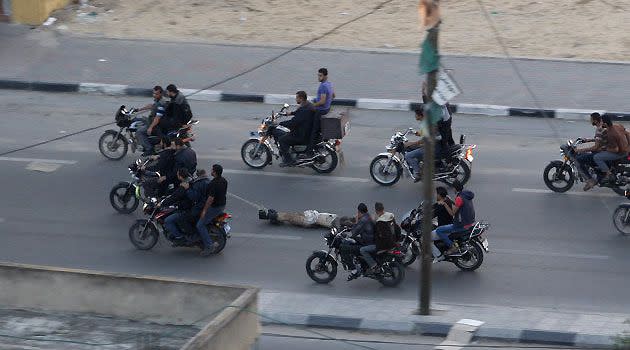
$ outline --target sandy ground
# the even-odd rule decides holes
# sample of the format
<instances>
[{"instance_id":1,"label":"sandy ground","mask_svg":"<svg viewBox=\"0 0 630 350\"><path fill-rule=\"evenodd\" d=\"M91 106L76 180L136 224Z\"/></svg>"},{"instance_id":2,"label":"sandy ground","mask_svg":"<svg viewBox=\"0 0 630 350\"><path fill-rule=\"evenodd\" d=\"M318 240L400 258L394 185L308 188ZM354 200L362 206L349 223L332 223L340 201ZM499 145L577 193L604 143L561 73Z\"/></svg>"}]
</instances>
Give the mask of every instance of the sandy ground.
<instances>
[{"instance_id":1,"label":"sandy ground","mask_svg":"<svg viewBox=\"0 0 630 350\"><path fill-rule=\"evenodd\" d=\"M370 10L383 0L142 0L87 0L83 6L76 4L52 14L59 19L53 26L74 33L120 38L146 38L171 41L181 40L213 43L295 45L302 43ZM630 0L559 0L555 1L507 0L482 0L512 56L623 60L630 60ZM393 0L373 14L344 27L311 45L331 47L418 49L422 34L418 20L417 1ZM478 0L442 0L443 23L440 40L442 53L484 55L503 55L503 51L481 10Z\"/></svg>"}]
</instances>

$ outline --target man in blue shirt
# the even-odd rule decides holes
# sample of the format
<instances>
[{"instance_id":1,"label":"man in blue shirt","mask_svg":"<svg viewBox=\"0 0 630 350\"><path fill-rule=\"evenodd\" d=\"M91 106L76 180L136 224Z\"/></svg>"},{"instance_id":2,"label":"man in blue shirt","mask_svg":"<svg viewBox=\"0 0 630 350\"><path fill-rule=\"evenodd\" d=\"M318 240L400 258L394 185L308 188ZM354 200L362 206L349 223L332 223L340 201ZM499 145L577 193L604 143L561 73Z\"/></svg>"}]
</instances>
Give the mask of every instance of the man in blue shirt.
<instances>
[{"instance_id":1,"label":"man in blue shirt","mask_svg":"<svg viewBox=\"0 0 630 350\"><path fill-rule=\"evenodd\" d=\"M318 71L318 79L320 83L317 93L317 97L313 101L313 106L319 111L320 115L326 115L330 110L331 105L332 101L335 97L334 90L332 84L328 79L328 70L325 68L320 68Z\"/></svg>"}]
</instances>

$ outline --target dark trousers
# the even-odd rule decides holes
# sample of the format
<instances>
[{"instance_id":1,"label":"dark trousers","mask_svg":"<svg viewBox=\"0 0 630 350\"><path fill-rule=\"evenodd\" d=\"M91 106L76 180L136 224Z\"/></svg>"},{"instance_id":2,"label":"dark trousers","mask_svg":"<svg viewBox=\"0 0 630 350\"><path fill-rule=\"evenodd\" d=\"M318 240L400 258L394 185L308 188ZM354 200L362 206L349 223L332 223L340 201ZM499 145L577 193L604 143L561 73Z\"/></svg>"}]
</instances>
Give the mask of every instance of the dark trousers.
<instances>
[{"instance_id":1,"label":"dark trousers","mask_svg":"<svg viewBox=\"0 0 630 350\"><path fill-rule=\"evenodd\" d=\"M589 172L589 167L595 167L594 158L595 152L587 152L589 153L584 153L577 155L576 159L578 163L578 168L580 171L582 177L586 180L592 179Z\"/></svg>"},{"instance_id":2,"label":"dark trousers","mask_svg":"<svg viewBox=\"0 0 630 350\"><path fill-rule=\"evenodd\" d=\"M301 138L291 134L291 132L280 137L279 142L279 148L280 154L284 157L282 158L288 159L289 155L289 150L291 146L296 145L304 144L304 140Z\"/></svg>"}]
</instances>

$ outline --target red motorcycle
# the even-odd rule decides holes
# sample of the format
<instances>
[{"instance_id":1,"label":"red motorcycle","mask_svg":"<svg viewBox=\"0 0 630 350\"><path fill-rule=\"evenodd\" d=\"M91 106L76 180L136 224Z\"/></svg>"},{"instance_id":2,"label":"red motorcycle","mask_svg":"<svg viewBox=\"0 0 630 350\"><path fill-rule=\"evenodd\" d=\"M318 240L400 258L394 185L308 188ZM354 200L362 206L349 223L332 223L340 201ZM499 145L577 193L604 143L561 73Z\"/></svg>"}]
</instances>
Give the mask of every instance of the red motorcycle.
<instances>
[{"instance_id":1,"label":"red motorcycle","mask_svg":"<svg viewBox=\"0 0 630 350\"><path fill-rule=\"evenodd\" d=\"M201 238L197 232L186 232L185 228L179 227L184 236L180 239L173 239L166 229L164 225L166 218L176 212L177 208L172 206L166 207L161 206L164 200L159 202L153 197L151 201L143 205L143 212L149 216L149 219L139 219L129 228L129 237L133 245L140 250L150 250L157 244L159 237L159 231L163 232L165 238L172 243L174 247L193 247L204 248ZM232 217L229 213L222 213L215 218L207 227L213 242L217 242L218 246L213 253L218 254L225 248L231 227L229 223Z\"/></svg>"}]
</instances>

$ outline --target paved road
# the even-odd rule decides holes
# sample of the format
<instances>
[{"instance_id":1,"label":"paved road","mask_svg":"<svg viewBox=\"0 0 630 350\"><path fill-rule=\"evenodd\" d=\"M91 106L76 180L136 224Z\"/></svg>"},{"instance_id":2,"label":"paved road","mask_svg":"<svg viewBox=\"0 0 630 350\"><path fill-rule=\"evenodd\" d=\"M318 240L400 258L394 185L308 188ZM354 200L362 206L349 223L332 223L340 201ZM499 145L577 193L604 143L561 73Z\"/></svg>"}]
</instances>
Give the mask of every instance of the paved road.
<instances>
[{"instance_id":1,"label":"paved road","mask_svg":"<svg viewBox=\"0 0 630 350\"><path fill-rule=\"evenodd\" d=\"M33 30L16 25L0 24L0 36L3 48L0 52L0 79L10 78L32 80L124 84L151 87L160 81L163 85L171 82L190 88L202 88L253 67L281 53L283 49L183 43L166 43L132 40L84 39L62 36L44 29ZM362 98L419 99L418 54L349 52L313 50L308 49L294 52L269 65L215 88L229 92L291 94L299 90L305 90L311 95L316 89L315 71L321 66L328 67L339 98ZM518 60L517 65L538 97L543 108L602 109L617 112L630 112L628 75L630 77L630 65L585 63L532 60ZM506 59L445 56L443 66L453 70L453 74L464 93L454 101L460 103L493 104L514 107L537 107ZM168 60L175 54L174 61Z\"/></svg>"},{"instance_id":2,"label":"paved road","mask_svg":"<svg viewBox=\"0 0 630 350\"><path fill-rule=\"evenodd\" d=\"M312 250L322 249L321 231L271 226L258 220L255 207L230 197L228 210L235 215L233 229L236 233L223 254L202 260L194 250L173 249L163 242L152 252L137 252L128 241L127 229L141 214L119 215L109 205L108 192L114 184L129 177L126 167L134 159L130 156L119 162L106 161L96 150L100 129L59 141L1 157L0 188L4 198L0 203L1 260L122 272L172 276L258 285L267 290L372 298L416 299L419 264L409 267L406 280L399 288L387 289L372 281L362 280L346 283L343 273L330 285L316 285L306 276L303 263ZM475 200L478 217L493 224L488 236L493 251L477 273L462 273L450 264L437 264L434 269L434 299L440 302L551 307L621 313L630 311L627 301L628 280L624 278L630 259L627 254L628 238L619 236L610 222L611 211L622 200L603 188L584 195L578 191L564 195L544 193L540 172L548 161L557 157L560 141L549 128L553 125L560 137L588 136L593 132L587 123L508 118L456 116L455 133L465 130L478 149L469 187L478 194ZM239 158L240 146L270 107L258 104L193 103L193 108L201 119L195 144L202 167L209 168L213 162L221 162L227 170L231 192L252 202L281 210L314 209L352 215L358 202L383 201L388 209L400 215L421 201L421 186L406 179L390 189L368 181L368 164L374 155L382 151L393 130L411 125L411 113L397 112L358 111L354 115L351 133L343 142L346 164L329 177L313 175L311 170L281 169L274 165L260 172L247 169ZM0 91L0 153L112 120L115 109L121 103L138 106L147 100L88 96ZM60 167L49 173L28 170L34 159L47 159Z\"/></svg>"}]
</instances>

